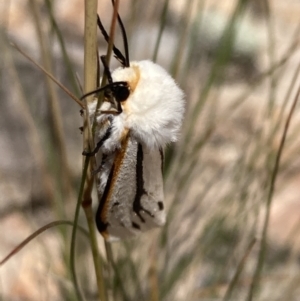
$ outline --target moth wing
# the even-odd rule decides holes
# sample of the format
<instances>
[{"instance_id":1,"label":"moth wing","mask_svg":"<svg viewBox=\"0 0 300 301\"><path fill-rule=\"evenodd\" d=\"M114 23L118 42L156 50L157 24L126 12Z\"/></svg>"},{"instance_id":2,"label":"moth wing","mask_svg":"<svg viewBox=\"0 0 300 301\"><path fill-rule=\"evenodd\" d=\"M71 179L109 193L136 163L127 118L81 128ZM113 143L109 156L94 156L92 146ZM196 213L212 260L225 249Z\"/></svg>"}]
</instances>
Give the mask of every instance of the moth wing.
<instances>
[{"instance_id":1,"label":"moth wing","mask_svg":"<svg viewBox=\"0 0 300 301\"><path fill-rule=\"evenodd\" d=\"M163 170L163 150L158 148L154 149L148 149L145 145L141 144L143 154L143 158L142 162L143 168L144 192L140 200L141 207L144 208L144 212L149 212L149 214L143 214L146 221L143 225L143 232L154 227L161 226L165 225L166 218L164 208Z\"/></svg>"},{"instance_id":2,"label":"moth wing","mask_svg":"<svg viewBox=\"0 0 300 301\"><path fill-rule=\"evenodd\" d=\"M108 177L102 198L98 208L96 219L98 229L105 239L111 240L130 237L135 235L142 231L146 231L158 226L162 226L165 222L165 214L163 206L163 201L164 197L163 190L162 163L162 152L158 149L151 151L129 134L123 139L121 148L116 151L113 164Z\"/></svg>"}]
</instances>

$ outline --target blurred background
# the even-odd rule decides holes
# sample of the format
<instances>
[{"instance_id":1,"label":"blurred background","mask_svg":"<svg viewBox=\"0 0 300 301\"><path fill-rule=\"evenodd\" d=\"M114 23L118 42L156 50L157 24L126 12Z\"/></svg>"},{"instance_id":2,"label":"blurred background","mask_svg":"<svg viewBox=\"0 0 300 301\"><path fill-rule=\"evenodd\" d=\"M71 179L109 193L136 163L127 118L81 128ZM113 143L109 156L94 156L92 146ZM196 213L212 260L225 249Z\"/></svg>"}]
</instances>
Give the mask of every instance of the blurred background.
<instances>
[{"instance_id":1,"label":"blurred background","mask_svg":"<svg viewBox=\"0 0 300 301\"><path fill-rule=\"evenodd\" d=\"M276 158L287 117L299 86L299 28L300 2L295 0L183 0L163 1L130 0L121 2L119 11L127 30L131 60L152 59L168 70L186 93L186 112L180 142L168 148L165 166L165 189L168 220L166 227L142 235L136 239L112 244L117 270L111 282L113 300L253 300L300 300L299 246L300 216L299 108L297 107L292 119L281 158L274 193L270 191ZM81 94L80 86L83 82L84 0L9 0L0 2L0 126L0 259L34 231L52 221L73 219L81 175L82 159L82 137L79 128L83 124L79 106L13 47L12 42L43 66L79 98ZM5 301L26 300L76 300L69 272L70 227L63 226L46 231L0 268L0 299ZM79 280L87 300L97 300L94 272L88 238L78 232L77 257ZM112 13L111 1L99 0L98 13L109 32ZM99 32L99 54L105 53L107 45ZM123 51L122 39L118 26L115 45ZM103 241L99 233L99 246L104 257ZM119 65L114 59L111 64L112 70ZM79 224L86 227L83 215Z\"/></svg>"}]
</instances>

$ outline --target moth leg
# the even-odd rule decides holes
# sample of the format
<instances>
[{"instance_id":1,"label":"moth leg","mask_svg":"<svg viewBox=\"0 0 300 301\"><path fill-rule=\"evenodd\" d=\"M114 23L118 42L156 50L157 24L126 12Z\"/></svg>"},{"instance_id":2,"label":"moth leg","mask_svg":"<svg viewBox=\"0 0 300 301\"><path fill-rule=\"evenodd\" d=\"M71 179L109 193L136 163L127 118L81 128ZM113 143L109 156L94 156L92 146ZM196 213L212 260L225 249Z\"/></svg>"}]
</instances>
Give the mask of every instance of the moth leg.
<instances>
[{"instance_id":1,"label":"moth leg","mask_svg":"<svg viewBox=\"0 0 300 301\"><path fill-rule=\"evenodd\" d=\"M94 150L90 152L87 152L85 149L82 153L82 155L87 156L87 157L94 156L99 150L103 144L104 141L100 140L97 144Z\"/></svg>"},{"instance_id":2,"label":"moth leg","mask_svg":"<svg viewBox=\"0 0 300 301\"><path fill-rule=\"evenodd\" d=\"M100 164L95 170L92 170L92 175L95 175L101 171L102 167Z\"/></svg>"},{"instance_id":3,"label":"moth leg","mask_svg":"<svg viewBox=\"0 0 300 301\"><path fill-rule=\"evenodd\" d=\"M92 174L95 175L100 172L103 168L107 158L107 155L103 154L101 163L96 169L92 171Z\"/></svg>"},{"instance_id":4,"label":"moth leg","mask_svg":"<svg viewBox=\"0 0 300 301\"><path fill-rule=\"evenodd\" d=\"M107 130L105 134L102 139L98 142L94 150L90 152L88 152L84 150L82 153L82 155L87 156L94 156L99 150L105 141L110 137L111 133L111 125Z\"/></svg>"}]
</instances>

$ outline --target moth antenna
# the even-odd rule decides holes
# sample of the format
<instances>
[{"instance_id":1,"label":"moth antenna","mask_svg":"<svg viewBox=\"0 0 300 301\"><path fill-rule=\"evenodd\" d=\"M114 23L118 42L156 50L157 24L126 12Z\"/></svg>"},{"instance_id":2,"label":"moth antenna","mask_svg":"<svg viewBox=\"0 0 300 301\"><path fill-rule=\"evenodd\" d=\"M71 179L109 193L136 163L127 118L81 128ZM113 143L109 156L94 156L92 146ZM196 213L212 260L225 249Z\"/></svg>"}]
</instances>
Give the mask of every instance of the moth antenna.
<instances>
[{"instance_id":1,"label":"moth antenna","mask_svg":"<svg viewBox=\"0 0 300 301\"><path fill-rule=\"evenodd\" d=\"M114 82L110 83L103 87L98 88L85 94L82 96L81 96L80 100L82 100L88 96L98 93L106 89L113 88L116 86L118 86L122 85L127 86L127 82L123 81L117 81L119 82Z\"/></svg>"},{"instance_id":2,"label":"moth antenna","mask_svg":"<svg viewBox=\"0 0 300 301\"><path fill-rule=\"evenodd\" d=\"M126 60L124 56L118 48L113 44L113 49L114 55L116 58L122 65L122 66L126 67ZM97 23L100 30L107 43L109 43L109 40L110 38L105 29L103 25L99 16L98 14L97 17Z\"/></svg>"},{"instance_id":3,"label":"moth antenna","mask_svg":"<svg viewBox=\"0 0 300 301\"><path fill-rule=\"evenodd\" d=\"M121 19L119 13L118 15L118 22L121 29L121 31L123 39L125 54L126 61L125 62L125 67L129 67L130 65L129 55L128 44L127 36L125 28L123 23ZM112 3L114 7L114 0L112 0Z\"/></svg>"},{"instance_id":4,"label":"moth antenna","mask_svg":"<svg viewBox=\"0 0 300 301\"><path fill-rule=\"evenodd\" d=\"M97 72L96 76L97 80L97 85L99 85L100 81L100 67L99 56L99 52L97 48Z\"/></svg>"},{"instance_id":5,"label":"moth antenna","mask_svg":"<svg viewBox=\"0 0 300 301\"><path fill-rule=\"evenodd\" d=\"M112 84L113 82L112 78L111 73L107 64L106 60L106 56L102 55L104 56L101 56L101 61L104 67L104 71L107 76L107 77L109 84Z\"/></svg>"}]
</instances>

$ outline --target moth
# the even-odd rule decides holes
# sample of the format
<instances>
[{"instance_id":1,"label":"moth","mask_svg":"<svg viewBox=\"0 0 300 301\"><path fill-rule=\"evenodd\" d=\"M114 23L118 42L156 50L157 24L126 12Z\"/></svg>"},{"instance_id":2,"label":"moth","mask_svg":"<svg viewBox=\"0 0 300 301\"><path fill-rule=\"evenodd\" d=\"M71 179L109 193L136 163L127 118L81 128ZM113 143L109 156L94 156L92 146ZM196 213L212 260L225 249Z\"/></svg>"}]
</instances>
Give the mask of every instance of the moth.
<instances>
[{"instance_id":1,"label":"moth","mask_svg":"<svg viewBox=\"0 0 300 301\"><path fill-rule=\"evenodd\" d=\"M89 105L88 110L91 121L96 113L97 127L95 138L97 142L96 148L91 153L83 152L84 155L93 156L100 150L102 154L101 161L97 174L100 183L97 188L101 198L96 215L96 224L99 231L105 239L111 241L131 237L140 233L165 224L166 218L164 204L163 173L164 149L167 144L177 140L184 113L184 94L169 74L160 66L148 60L130 62L129 58L127 38L123 23L118 15L118 20L122 31L125 53L125 57L119 49L113 46L113 53L122 66L111 72L106 64L105 56L101 58L108 81L106 86L87 93L83 97L104 91L104 101L100 108L100 112L96 112L96 101ZM98 25L105 39L109 42L109 38L98 16Z\"/></svg>"}]
</instances>

